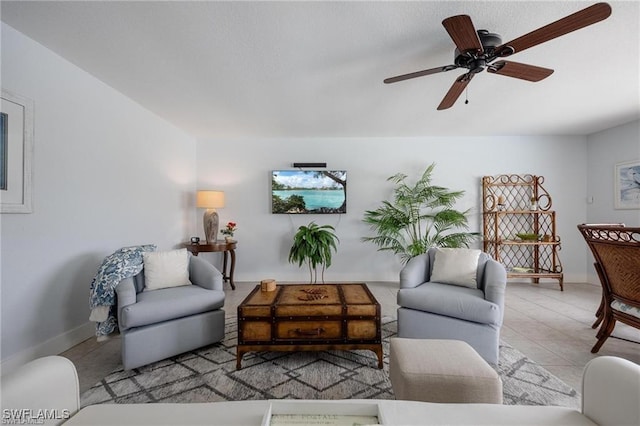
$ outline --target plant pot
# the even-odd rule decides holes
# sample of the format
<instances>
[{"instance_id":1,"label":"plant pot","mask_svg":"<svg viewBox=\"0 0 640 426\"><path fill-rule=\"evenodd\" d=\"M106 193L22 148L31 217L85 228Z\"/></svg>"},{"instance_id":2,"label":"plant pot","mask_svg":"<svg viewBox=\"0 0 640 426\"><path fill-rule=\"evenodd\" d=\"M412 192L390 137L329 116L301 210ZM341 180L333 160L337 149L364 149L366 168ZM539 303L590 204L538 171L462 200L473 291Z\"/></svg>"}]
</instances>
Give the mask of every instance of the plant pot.
<instances>
[{"instance_id":1,"label":"plant pot","mask_svg":"<svg viewBox=\"0 0 640 426\"><path fill-rule=\"evenodd\" d=\"M232 236L225 236L225 241L226 243L230 243L234 241Z\"/></svg>"}]
</instances>

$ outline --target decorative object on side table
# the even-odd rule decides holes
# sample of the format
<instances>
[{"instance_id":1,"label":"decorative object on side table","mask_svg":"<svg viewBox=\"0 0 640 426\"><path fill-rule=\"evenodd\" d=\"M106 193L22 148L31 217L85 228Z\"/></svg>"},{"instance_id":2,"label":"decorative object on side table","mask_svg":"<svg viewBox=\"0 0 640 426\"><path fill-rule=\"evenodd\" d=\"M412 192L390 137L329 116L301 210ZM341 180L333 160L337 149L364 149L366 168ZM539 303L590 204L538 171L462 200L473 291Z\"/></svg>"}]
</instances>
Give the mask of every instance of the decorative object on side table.
<instances>
[{"instance_id":1,"label":"decorative object on side table","mask_svg":"<svg viewBox=\"0 0 640 426\"><path fill-rule=\"evenodd\" d=\"M225 228L220 231L225 237L224 237L226 242L228 243L233 241L233 239L234 233L237 228L237 224L234 222L229 221L231 222L228 222Z\"/></svg>"},{"instance_id":2,"label":"decorative object on side table","mask_svg":"<svg viewBox=\"0 0 640 426\"><path fill-rule=\"evenodd\" d=\"M197 192L197 207L207 209L204 214L203 220L206 242L207 244L214 243L217 237L219 223L219 219L216 208L223 208L225 204L225 199L224 192L220 191L212 191L206 190Z\"/></svg>"}]
</instances>

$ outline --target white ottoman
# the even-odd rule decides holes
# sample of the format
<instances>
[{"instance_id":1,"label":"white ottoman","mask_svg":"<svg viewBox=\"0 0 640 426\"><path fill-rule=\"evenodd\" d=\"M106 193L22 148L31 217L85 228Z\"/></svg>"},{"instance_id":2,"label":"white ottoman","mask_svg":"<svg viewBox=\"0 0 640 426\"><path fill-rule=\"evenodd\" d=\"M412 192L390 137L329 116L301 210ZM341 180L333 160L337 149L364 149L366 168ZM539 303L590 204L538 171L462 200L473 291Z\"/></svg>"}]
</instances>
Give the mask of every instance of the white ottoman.
<instances>
[{"instance_id":1,"label":"white ottoman","mask_svg":"<svg viewBox=\"0 0 640 426\"><path fill-rule=\"evenodd\" d=\"M502 404L502 382L496 371L466 342L453 340L392 338L390 344L390 362L389 371L391 383L397 400L408 400L443 403L489 403Z\"/></svg>"}]
</instances>

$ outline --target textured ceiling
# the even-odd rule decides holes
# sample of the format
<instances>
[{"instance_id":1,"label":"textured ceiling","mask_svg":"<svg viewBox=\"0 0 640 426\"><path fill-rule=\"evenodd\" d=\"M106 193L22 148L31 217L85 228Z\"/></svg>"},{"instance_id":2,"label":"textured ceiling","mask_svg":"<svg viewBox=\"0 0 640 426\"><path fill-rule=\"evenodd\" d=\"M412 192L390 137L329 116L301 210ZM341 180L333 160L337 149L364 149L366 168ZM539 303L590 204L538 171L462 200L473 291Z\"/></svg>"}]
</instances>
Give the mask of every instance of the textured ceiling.
<instances>
[{"instance_id":1,"label":"textured ceiling","mask_svg":"<svg viewBox=\"0 0 640 426\"><path fill-rule=\"evenodd\" d=\"M614 11L609 19L514 55L514 61L555 69L555 73L541 82L533 83L484 72L476 76L456 104L447 111L435 111L438 104L462 69L388 85L382 83L383 78L452 63L454 45L441 23L445 17L468 13L477 28L499 33L505 42L595 3L579 1L534 1L290 2L151 2L52 2L2 1L0 19L194 136L204 138L285 137L385 137L392 136L590 134L640 117L640 3L636 1L610 2Z\"/></svg>"}]
</instances>

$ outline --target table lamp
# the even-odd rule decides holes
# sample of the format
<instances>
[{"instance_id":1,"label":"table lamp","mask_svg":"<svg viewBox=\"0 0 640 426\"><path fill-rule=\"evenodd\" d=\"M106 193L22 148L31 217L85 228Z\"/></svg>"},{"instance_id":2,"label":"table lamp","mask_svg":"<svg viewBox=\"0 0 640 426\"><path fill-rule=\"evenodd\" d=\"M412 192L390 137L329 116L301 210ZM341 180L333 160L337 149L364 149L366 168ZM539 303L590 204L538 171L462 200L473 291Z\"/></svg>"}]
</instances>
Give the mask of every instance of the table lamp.
<instances>
[{"instance_id":1,"label":"table lamp","mask_svg":"<svg viewBox=\"0 0 640 426\"><path fill-rule=\"evenodd\" d=\"M207 245L216 242L219 226L219 217L216 208L223 208L225 204L225 197L223 191L202 190L197 192L197 197L196 204L198 208L203 208L207 209L204 214L203 221L206 241Z\"/></svg>"}]
</instances>

